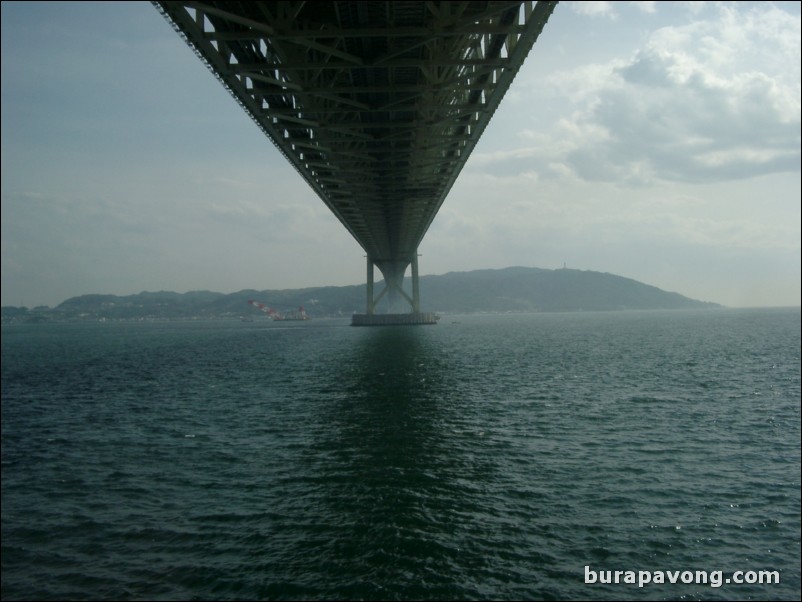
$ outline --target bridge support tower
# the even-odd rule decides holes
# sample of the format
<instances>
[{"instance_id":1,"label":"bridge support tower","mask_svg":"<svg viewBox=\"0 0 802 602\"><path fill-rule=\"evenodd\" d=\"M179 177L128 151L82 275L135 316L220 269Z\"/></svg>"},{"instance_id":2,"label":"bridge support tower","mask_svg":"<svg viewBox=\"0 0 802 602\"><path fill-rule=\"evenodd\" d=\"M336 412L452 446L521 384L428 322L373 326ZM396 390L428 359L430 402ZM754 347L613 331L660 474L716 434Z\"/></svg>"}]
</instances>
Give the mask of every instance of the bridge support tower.
<instances>
[{"instance_id":1,"label":"bridge support tower","mask_svg":"<svg viewBox=\"0 0 802 602\"><path fill-rule=\"evenodd\" d=\"M352 315L352 326L403 325L435 324L438 318L434 313L420 312L420 302L418 256L416 252L409 260L381 261L368 255L366 265L367 269L366 304L366 313ZM376 306L387 294L390 311L395 311L404 300L410 305L411 311L407 313L376 313ZM374 296L374 266L378 266L384 278L385 286L378 296ZM405 271L411 265L412 271L412 294L411 298L403 288Z\"/></svg>"}]
</instances>

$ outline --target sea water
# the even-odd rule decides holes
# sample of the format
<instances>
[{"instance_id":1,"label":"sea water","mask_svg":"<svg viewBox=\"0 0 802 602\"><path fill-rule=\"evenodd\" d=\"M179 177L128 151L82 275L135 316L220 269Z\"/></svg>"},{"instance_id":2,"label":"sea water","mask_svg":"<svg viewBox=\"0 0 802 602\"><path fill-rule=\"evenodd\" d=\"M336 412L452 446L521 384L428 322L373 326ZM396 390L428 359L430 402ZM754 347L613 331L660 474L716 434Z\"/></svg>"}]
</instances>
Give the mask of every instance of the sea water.
<instances>
[{"instance_id":1,"label":"sea water","mask_svg":"<svg viewBox=\"0 0 802 602\"><path fill-rule=\"evenodd\" d=\"M436 326L351 328L347 320L321 319L302 323L211 321L7 325L2 328L2 599L401 599L798 600L800 595L800 310L796 309L443 316Z\"/></svg>"}]
</instances>

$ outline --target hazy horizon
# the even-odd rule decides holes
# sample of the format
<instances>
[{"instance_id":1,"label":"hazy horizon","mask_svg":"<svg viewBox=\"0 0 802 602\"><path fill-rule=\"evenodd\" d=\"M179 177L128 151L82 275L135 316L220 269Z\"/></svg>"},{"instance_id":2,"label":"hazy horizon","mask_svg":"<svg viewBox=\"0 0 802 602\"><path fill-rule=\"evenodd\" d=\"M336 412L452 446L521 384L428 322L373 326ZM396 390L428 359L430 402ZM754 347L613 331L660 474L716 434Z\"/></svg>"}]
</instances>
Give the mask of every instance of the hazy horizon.
<instances>
[{"instance_id":1,"label":"hazy horizon","mask_svg":"<svg viewBox=\"0 0 802 602\"><path fill-rule=\"evenodd\" d=\"M229 291L221 291L205 288L186 290L161 289L157 290L143 290L127 293L111 293L100 291L95 291L78 294L60 301L51 306L45 305L34 306L4 305L2 307L11 307L32 309L40 307L56 308L62 303L74 298L93 295L125 297L143 294L173 293L181 295L196 293L209 293L225 295L231 295L247 291L261 292L266 291L273 291L277 292L297 290L336 287L365 286L365 282L355 282L338 285L314 285L306 287L274 288L264 288L246 287L241 289ZM556 268L541 268L537 266L508 266L500 268L479 268L475 270L456 270L440 274L427 274L420 277L435 277L489 270L498 271L517 268L553 271L564 269L573 270L570 267ZM785 308L799 308L799 305L734 306L729 306L722 304L717 304L726 309L762 309ZM658 286L648 283L636 281L646 286L653 286L668 294L675 293L694 301L716 304L718 302L705 299L698 299L687 296L681 291L665 290ZM627 277L607 272L600 272L593 270L574 270L575 271L601 273L617 277L628 279ZM410 277L408 271L406 277L407 281ZM377 283L384 282L380 277Z\"/></svg>"},{"instance_id":2,"label":"hazy horizon","mask_svg":"<svg viewBox=\"0 0 802 602\"><path fill-rule=\"evenodd\" d=\"M421 275L525 265L612 273L694 299L735 307L800 307L800 3L560 2L435 219L419 250ZM2 306L53 306L81 294L127 295L150 290L275 290L365 283L364 251L149 2L2 2Z\"/></svg>"}]
</instances>

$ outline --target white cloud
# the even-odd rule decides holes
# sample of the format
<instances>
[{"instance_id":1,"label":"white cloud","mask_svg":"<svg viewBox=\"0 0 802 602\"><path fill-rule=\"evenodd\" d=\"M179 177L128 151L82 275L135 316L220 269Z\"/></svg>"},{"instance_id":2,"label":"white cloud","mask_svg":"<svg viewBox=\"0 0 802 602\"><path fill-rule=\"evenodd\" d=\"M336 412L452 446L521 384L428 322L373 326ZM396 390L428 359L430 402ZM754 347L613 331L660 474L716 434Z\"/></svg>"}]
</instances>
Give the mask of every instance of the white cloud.
<instances>
[{"instance_id":1,"label":"white cloud","mask_svg":"<svg viewBox=\"0 0 802 602\"><path fill-rule=\"evenodd\" d=\"M629 4L635 7L643 13L652 14L656 13L656 2L652 1L633 1L629 3Z\"/></svg>"},{"instance_id":2,"label":"white cloud","mask_svg":"<svg viewBox=\"0 0 802 602\"><path fill-rule=\"evenodd\" d=\"M613 7L613 3L606 1L594 1L574 1L566 3L572 11L580 15L591 17L600 17L615 18L616 15Z\"/></svg>"},{"instance_id":3,"label":"white cloud","mask_svg":"<svg viewBox=\"0 0 802 602\"><path fill-rule=\"evenodd\" d=\"M505 165L502 169L557 174L568 168L588 181L615 181L639 187L658 180L695 182L736 180L766 174L800 170L800 19L778 9L744 10L723 5L712 19L657 29L629 59L589 65L550 77L539 95L574 106L570 117L558 119L549 132L529 127L518 135L524 146L501 153L481 155L474 164L478 167ZM549 164L559 166L557 170L547 168Z\"/></svg>"}]
</instances>

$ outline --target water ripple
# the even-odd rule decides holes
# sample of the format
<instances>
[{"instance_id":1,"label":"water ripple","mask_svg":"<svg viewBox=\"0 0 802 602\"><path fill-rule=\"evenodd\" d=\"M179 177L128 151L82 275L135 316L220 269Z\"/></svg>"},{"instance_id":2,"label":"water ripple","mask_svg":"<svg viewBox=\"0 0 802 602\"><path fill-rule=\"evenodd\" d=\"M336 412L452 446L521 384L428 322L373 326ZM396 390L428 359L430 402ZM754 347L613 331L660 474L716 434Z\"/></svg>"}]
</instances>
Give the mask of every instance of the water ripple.
<instances>
[{"instance_id":1,"label":"water ripple","mask_svg":"<svg viewBox=\"0 0 802 602\"><path fill-rule=\"evenodd\" d=\"M720 311L464 317L457 323L417 329L352 329L337 321L280 329L259 323L202 323L4 326L2 341L2 599L695 599L799 599L800 423L799 312ZM780 585L711 587L703 585L627 586L583 583L585 565L597 570L780 570Z\"/></svg>"}]
</instances>

